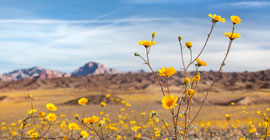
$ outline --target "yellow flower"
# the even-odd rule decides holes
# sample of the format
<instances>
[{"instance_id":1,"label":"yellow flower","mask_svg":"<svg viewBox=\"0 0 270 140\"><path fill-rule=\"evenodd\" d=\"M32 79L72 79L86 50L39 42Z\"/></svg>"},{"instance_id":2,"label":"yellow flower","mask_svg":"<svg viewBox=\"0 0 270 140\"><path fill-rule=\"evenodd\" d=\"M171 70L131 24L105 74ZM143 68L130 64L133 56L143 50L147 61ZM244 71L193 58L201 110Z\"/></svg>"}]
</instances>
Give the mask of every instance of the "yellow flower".
<instances>
[{"instance_id":1,"label":"yellow flower","mask_svg":"<svg viewBox=\"0 0 270 140\"><path fill-rule=\"evenodd\" d=\"M88 131L83 130L81 132L81 136L84 138L86 138L90 135L86 132Z\"/></svg>"},{"instance_id":2,"label":"yellow flower","mask_svg":"<svg viewBox=\"0 0 270 140\"><path fill-rule=\"evenodd\" d=\"M176 107L176 103L178 100L178 98L173 96L174 95L165 95L161 101L162 103L162 107L166 109L174 108L175 105Z\"/></svg>"},{"instance_id":3,"label":"yellow flower","mask_svg":"<svg viewBox=\"0 0 270 140\"><path fill-rule=\"evenodd\" d=\"M192 46L192 42L187 41L186 43L186 47L190 49Z\"/></svg>"},{"instance_id":4,"label":"yellow flower","mask_svg":"<svg viewBox=\"0 0 270 140\"><path fill-rule=\"evenodd\" d=\"M57 116L53 113L48 113L46 117L49 121L55 121L57 118Z\"/></svg>"},{"instance_id":5,"label":"yellow flower","mask_svg":"<svg viewBox=\"0 0 270 140\"><path fill-rule=\"evenodd\" d=\"M69 123L68 128L71 130L79 130L79 127L77 123Z\"/></svg>"},{"instance_id":6,"label":"yellow flower","mask_svg":"<svg viewBox=\"0 0 270 140\"><path fill-rule=\"evenodd\" d=\"M136 123L136 121L130 121L130 124L135 125Z\"/></svg>"},{"instance_id":7,"label":"yellow flower","mask_svg":"<svg viewBox=\"0 0 270 140\"><path fill-rule=\"evenodd\" d=\"M106 102L102 102L100 103L102 107L104 107L108 104L104 103Z\"/></svg>"},{"instance_id":8,"label":"yellow flower","mask_svg":"<svg viewBox=\"0 0 270 140\"><path fill-rule=\"evenodd\" d=\"M190 78L186 77L184 80L184 84L186 84L190 83Z\"/></svg>"},{"instance_id":9,"label":"yellow flower","mask_svg":"<svg viewBox=\"0 0 270 140\"><path fill-rule=\"evenodd\" d=\"M178 36L178 40L181 41L182 37L183 36Z\"/></svg>"},{"instance_id":10,"label":"yellow flower","mask_svg":"<svg viewBox=\"0 0 270 140\"><path fill-rule=\"evenodd\" d=\"M109 94L106 94L105 97L108 98L112 95Z\"/></svg>"},{"instance_id":11,"label":"yellow flower","mask_svg":"<svg viewBox=\"0 0 270 140\"><path fill-rule=\"evenodd\" d=\"M46 114L46 112L39 112L39 117L41 118L45 116Z\"/></svg>"},{"instance_id":12,"label":"yellow flower","mask_svg":"<svg viewBox=\"0 0 270 140\"><path fill-rule=\"evenodd\" d=\"M99 122L99 126L102 126L106 123L104 122L106 121L102 120L100 121Z\"/></svg>"},{"instance_id":13,"label":"yellow flower","mask_svg":"<svg viewBox=\"0 0 270 140\"><path fill-rule=\"evenodd\" d=\"M235 103L233 102L231 102L232 107Z\"/></svg>"},{"instance_id":14,"label":"yellow flower","mask_svg":"<svg viewBox=\"0 0 270 140\"><path fill-rule=\"evenodd\" d=\"M147 41L143 40L142 41L138 41L138 44L146 47L147 48L150 46L154 45L157 43L155 41L151 41L145 40Z\"/></svg>"},{"instance_id":15,"label":"yellow flower","mask_svg":"<svg viewBox=\"0 0 270 140\"><path fill-rule=\"evenodd\" d=\"M225 36L229 37L232 41L233 40L236 38L240 38L240 36L241 38L240 33L233 33L233 35L230 31L230 33L225 32Z\"/></svg>"},{"instance_id":16,"label":"yellow flower","mask_svg":"<svg viewBox=\"0 0 270 140\"><path fill-rule=\"evenodd\" d=\"M146 114L146 112L144 112L140 113L141 116L145 116Z\"/></svg>"},{"instance_id":17,"label":"yellow flower","mask_svg":"<svg viewBox=\"0 0 270 140\"><path fill-rule=\"evenodd\" d=\"M135 126L131 128L133 132L138 132L136 131L142 128L139 126Z\"/></svg>"},{"instance_id":18,"label":"yellow flower","mask_svg":"<svg viewBox=\"0 0 270 140\"><path fill-rule=\"evenodd\" d=\"M65 121L62 121L62 123L60 125L61 128L66 128L67 126Z\"/></svg>"},{"instance_id":19,"label":"yellow flower","mask_svg":"<svg viewBox=\"0 0 270 140\"><path fill-rule=\"evenodd\" d=\"M213 20L213 22L219 22L217 21L224 23L225 22L225 18L220 18L222 17L215 14L212 15L211 12L208 16L212 18Z\"/></svg>"},{"instance_id":20,"label":"yellow flower","mask_svg":"<svg viewBox=\"0 0 270 140\"><path fill-rule=\"evenodd\" d=\"M46 108L50 111L56 111L57 109L57 108L54 104L50 103L48 103L47 105L46 103Z\"/></svg>"},{"instance_id":21,"label":"yellow flower","mask_svg":"<svg viewBox=\"0 0 270 140\"><path fill-rule=\"evenodd\" d=\"M251 134L255 132L256 132L256 128L255 127L251 127L253 128L249 129L249 133Z\"/></svg>"},{"instance_id":22,"label":"yellow flower","mask_svg":"<svg viewBox=\"0 0 270 140\"><path fill-rule=\"evenodd\" d=\"M17 132L15 131L11 131L11 133L10 131L11 135L16 136L17 134Z\"/></svg>"},{"instance_id":23,"label":"yellow flower","mask_svg":"<svg viewBox=\"0 0 270 140\"><path fill-rule=\"evenodd\" d=\"M140 133L136 135L136 138L141 138L141 134Z\"/></svg>"},{"instance_id":24,"label":"yellow flower","mask_svg":"<svg viewBox=\"0 0 270 140\"><path fill-rule=\"evenodd\" d=\"M36 109L32 109L26 113L31 114L35 113L33 112L37 112L37 110Z\"/></svg>"},{"instance_id":25,"label":"yellow flower","mask_svg":"<svg viewBox=\"0 0 270 140\"><path fill-rule=\"evenodd\" d=\"M228 122L230 119L230 115L229 114L225 114L225 117Z\"/></svg>"},{"instance_id":26,"label":"yellow flower","mask_svg":"<svg viewBox=\"0 0 270 140\"><path fill-rule=\"evenodd\" d=\"M243 138L239 138L239 140L246 140L245 137L241 137Z\"/></svg>"},{"instance_id":27,"label":"yellow flower","mask_svg":"<svg viewBox=\"0 0 270 140\"><path fill-rule=\"evenodd\" d=\"M203 61L198 58L197 57L196 61L199 67L200 66L207 66L207 63Z\"/></svg>"},{"instance_id":28,"label":"yellow flower","mask_svg":"<svg viewBox=\"0 0 270 140\"><path fill-rule=\"evenodd\" d=\"M231 16L231 22L235 24L242 24L240 22L243 20L239 18L241 17L237 16L233 16L235 15Z\"/></svg>"},{"instance_id":29,"label":"yellow flower","mask_svg":"<svg viewBox=\"0 0 270 140\"><path fill-rule=\"evenodd\" d=\"M32 133L30 137L33 139L35 139L39 137L39 134L37 132L33 132L35 133Z\"/></svg>"},{"instance_id":30,"label":"yellow flower","mask_svg":"<svg viewBox=\"0 0 270 140\"><path fill-rule=\"evenodd\" d=\"M176 71L174 67L172 67L168 68L170 67L163 68L165 67L160 67L162 68L158 70L159 76L164 76L169 77L176 73Z\"/></svg>"},{"instance_id":31,"label":"yellow flower","mask_svg":"<svg viewBox=\"0 0 270 140\"><path fill-rule=\"evenodd\" d=\"M197 74L193 77L193 81L195 82L199 82L200 80L200 76L201 75Z\"/></svg>"},{"instance_id":32,"label":"yellow flower","mask_svg":"<svg viewBox=\"0 0 270 140\"><path fill-rule=\"evenodd\" d=\"M91 123L91 124L99 121L99 117L98 117L94 115L91 117L87 118L83 118L83 121L86 123Z\"/></svg>"},{"instance_id":33,"label":"yellow flower","mask_svg":"<svg viewBox=\"0 0 270 140\"><path fill-rule=\"evenodd\" d=\"M158 33L154 32L152 34L152 38L154 38L157 34Z\"/></svg>"},{"instance_id":34,"label":"yellow flower","mask_svg":"<svg viewBox=\"0 0 270 140\"><path fill-rule=\"evenodd\" d=\"M88 101L88 99L86 98L81 98L78 100L78 104L79 104L84 106Z\"/></svg>"},{"instance_id":35,"label":"yellow flower","mask_svg":"<svg viewBox=\"0 0 270 140\"><path fill-rule=\"evenodd\" d=\"M192 96L196 94L194 90L192 89L188 89L187 94L190 96Z\"/></svg>"}]
</instances>

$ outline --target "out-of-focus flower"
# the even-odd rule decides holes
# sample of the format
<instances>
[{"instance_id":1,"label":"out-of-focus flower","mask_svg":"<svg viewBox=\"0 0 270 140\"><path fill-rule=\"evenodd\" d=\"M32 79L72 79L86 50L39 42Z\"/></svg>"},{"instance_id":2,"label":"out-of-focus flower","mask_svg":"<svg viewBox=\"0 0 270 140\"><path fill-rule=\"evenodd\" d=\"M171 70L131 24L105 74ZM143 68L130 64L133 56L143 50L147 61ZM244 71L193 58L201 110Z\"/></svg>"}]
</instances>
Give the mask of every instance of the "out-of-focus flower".
<instances>
[{"instance_id":1,"label":"out-of-focus flower","mask_svg":"<svg viewBox=\"0 0 270 140\"><path fill-rule=\"evenodd\" d=\"M203 61L198 58L197 57L196 61L199 67L200 66L207 66L207 63Z\"/></svg>"},{"instance_id":2,"label":"out-of-focus flower","mask_svg":"<svg viewBox=\"0 0 270 140\"><path fill-rule=\"evenodd\" d=\"M46 103L46 108L50 111L56 111L57 109L57 108L54 104L50 103L48 103L47 105Z\"/></svg>"},{"instance_id":3,"label":"out-of-focus flower","mask_svg":"<svg viewBox=\"0 0 270 140\"><path fill-rule=\"evenodd\" d=\"M187 41L185 44L186 44L186 47L190 49L192 46L192 42Z\"/></svg>"},{"instance_id":4,"label":"out-of-focus flower","mask_svg":"<svg viewBox=\"0 0 270 140\"><path fill-rule=\"evenodd\" d=\"M88 99L86 98L81 98L78 100L78 104L79 104L84 106L88 101Z\"/></svg>"}]
</instances>

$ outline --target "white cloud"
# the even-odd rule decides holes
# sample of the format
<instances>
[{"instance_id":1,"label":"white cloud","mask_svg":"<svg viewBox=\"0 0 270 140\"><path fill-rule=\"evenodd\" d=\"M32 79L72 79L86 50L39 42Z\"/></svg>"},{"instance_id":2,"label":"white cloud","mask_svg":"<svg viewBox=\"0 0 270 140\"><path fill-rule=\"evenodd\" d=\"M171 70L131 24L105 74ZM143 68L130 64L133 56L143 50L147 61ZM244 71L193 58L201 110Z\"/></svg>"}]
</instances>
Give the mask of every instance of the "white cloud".
<instances>
[{"instance_id":1,"label":"white cloud","mask_svg":"<svg viewBox=\"0 0 270 140\"><path fill-rule=\"evenodd\" d=\"M156 39L158 45L152 46L151 57L151 61L155 69L165 66L174 66L179 69L182 67L180 59L180 55L177 37L179 35L183 35L183 41L193 41L194 54L198 54L198 49L202 47L210 27L210 20L192 19L179 20L173 19L158 19L136 18L129 18L127 19L112 20L110 21L98 20L93 23L92 20L86 21L37 20L9 20L9 22L0 20L0 53L1 61L0 68L2 72L19 68L24 68L32 66L38 66L46 68L59 70L65 72L70 72L89 61L96 61L121 71L127 71L147 68L139 58L133 56L135 50L144 56L144 47L138 45L136 41L151 39L151 34L154 30L158 33ZM270 64L265 62L268 58L270 41L268 38L270 34L269 30L262 30L249 28L241 29L242 38L235 40L226 66L224 70L229 71L259 70L270 68ZM230 30L227 25L218 23L213 35L209 40L209 44L201 58L207 62L209 66L203 69L211 69L216 70L226 50L228 39L224 36L224 32ZM187 61L189 55L185 55ZM105 23L103 24L94 24L96 23ZM185 50L186 54L189 51Z\"/></svg>"},{"instance_id":2,"label":"white cloud","mask_svg":"<svg viewBox=\"0 0 270 140\"><path fill-rule=\"evenodd\" d=\"M270 6L270 2L266 1L243 1L241 2L234 2L226 3L218 4L214 6L211 7L220 8L261 8L268 7Z\"/></svg>"}]
</instances>

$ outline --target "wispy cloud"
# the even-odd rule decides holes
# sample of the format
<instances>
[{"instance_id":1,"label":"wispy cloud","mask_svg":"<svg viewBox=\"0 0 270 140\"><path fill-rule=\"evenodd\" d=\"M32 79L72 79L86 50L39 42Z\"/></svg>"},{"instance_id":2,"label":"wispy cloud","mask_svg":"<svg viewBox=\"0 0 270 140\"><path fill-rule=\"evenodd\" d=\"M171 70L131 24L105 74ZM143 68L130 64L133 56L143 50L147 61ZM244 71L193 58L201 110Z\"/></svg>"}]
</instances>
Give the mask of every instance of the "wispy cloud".
<instances>
[{"instance_id":1,"label":"wispy cloud","mask_svg":"<svg viewBox=\"0 0 270 140\"><path fill-rule=\"evenodd\" d=\"M218 4L214 6L211 7L226 8L261 8L270 7L270 2L268 1L244 1L240 2L236 2L224 3Z\"/></svg>"},{"instance_id":2,"label":"wispy cloud","mask_svg":"<svg viewBox=\"0 0 270 140\"><path fill-rule=\"evenodd\" d=\"M156 38L157 45L153 46L151 53L151 60L155 69L165 66L174 66L179 69L181 69L177 36L183 35L183 41L192 41L194 45L194 53L197 54L203 43L210 26L202 23L205 20L197 19L189 19L194 22L186 20L165 19L129 18L128 19L108 20L87 21L57 20L0 20L0 56L1 60L0 67L1 72L6 72L18 68L24 68L37 65L38 66L65 72L70 72L80 66L89 61L96 61L121 71L128 71L146 68L138 58L132 55L136 51L143 55L145 49L137 44L137 40L151 39L151 33L155 30L158 34ZM224 71L233 71L256 70L270 68L270 64L263 61L268 59L269 49L263 49L267 46L269 46L270 42L268 38L270 35L270 30L262 30L249 28L241 29L242 38L235 40L232 48L232 52ZM216 60L221 60L224 55L227 46L228 40L224 35L224 31L230 30L223 24L219 24L215 30L201 59L207 61L209 66L204 70L211 69L216 70L216 66L220 63ZM105 23L107 24L90 24L88 23Z\"/></svg>"}]
</instances>

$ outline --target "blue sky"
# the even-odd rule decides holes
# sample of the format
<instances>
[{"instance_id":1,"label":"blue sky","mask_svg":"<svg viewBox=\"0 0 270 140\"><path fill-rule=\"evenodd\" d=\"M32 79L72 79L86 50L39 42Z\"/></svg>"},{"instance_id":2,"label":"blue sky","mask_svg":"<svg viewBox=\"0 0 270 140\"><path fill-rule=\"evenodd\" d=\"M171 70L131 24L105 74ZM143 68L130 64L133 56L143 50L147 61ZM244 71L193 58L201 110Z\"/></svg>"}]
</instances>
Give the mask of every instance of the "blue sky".
<instances>
[{"instance_id":1,"label":"blue sky","mask_svg":"<svg viewBox=\"0 0 270 140\"><path fill-rule=\"evenodd\" d=\"M156 30L157 34L156 40L157 45L153 46L151 53L151 61L155 69L165 66L173 66L180 70L181 66L177 36L179 35L183 36L183 41L193 41L194 56L202 46L209 30L211 24L211 20L208 16L209 13L216 13L226 18L227 22L217 24L206 50L200 58L204 60L209 64L203 70L216 70L225 53L228 42L228 38L224 37L224 32L231 32L231 25L229 17L232 15L238 15L243 19L242 24L236 27L236 32L240 32L242 37L239 39L235 40L224 71L253 71L266 69L270 68L269 58L270 50L270 28L269 24L270 20L270 1L263 1L211 0L104 0L24 0L0 0L0 73L8 72L15 69L25 68L36 66L66 72L71 72L88 61L94 61L102 63L119 71L134 71L140 69L148 70L146 66L142 64L141 60L132 55L136 51L144 55L144 48L138 45L137 41L151 39L151 33ZM189 55L185 55L187 61Z\"/></svg>"}]
</instances>

